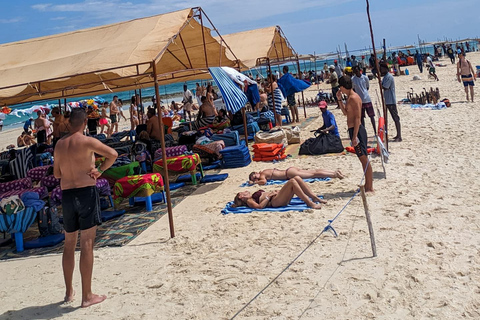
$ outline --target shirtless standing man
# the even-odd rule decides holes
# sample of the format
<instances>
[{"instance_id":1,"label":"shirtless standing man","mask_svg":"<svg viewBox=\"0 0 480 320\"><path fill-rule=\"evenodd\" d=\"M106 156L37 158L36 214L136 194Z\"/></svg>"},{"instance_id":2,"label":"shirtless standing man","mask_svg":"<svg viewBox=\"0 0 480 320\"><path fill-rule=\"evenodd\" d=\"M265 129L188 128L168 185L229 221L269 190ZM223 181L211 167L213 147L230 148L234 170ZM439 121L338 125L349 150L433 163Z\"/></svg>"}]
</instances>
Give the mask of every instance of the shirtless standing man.
<instances>
[{"instance_id":1,"label":"shirtless standing man","mask_svg":"<svg viewBox=\"0 0 480 320\"><path fill-rule=\"evenodd\" d=\"M373 173L372 168L368 160L367 145L367 134L365 128L361 123L361 119L362 101L359 95L353 91L353 87L351 79L349 76L342 76L339 80L340 89L337 93L338 101L343 114L347 116L347 123L351 144L355 149L357 156L361 162L363 167L363 171L365 174L365 192L373 192ZM342 97L342 93L347 95L346 105L343 104Z\"/></svg>"},{"instance_id":2,"label":"shirtless standing man","mask_svg":"<svg viewBox=\"0 0 480 320\"><path fill-rule=\"evenodd\" d=\"M467 103L469 100L469 87L470 89L470 94L471 102L474 102L474 81L476 81L476 75L474 70L470 62L465 59L465 54L461 53L458 55L459 59L457 66L457 78L458 82L463 82L464 87L466 96Z\"/></svg>"},{"instance_id":3,"label":"shirtless standing man","mask_svg":"<svg viewBox=\"0 0 480 320\"><path fill-rule=\"evenodd\" d=\"M114 96L112 101L109 106L110 108L111 129L111 133L115 133L118 132L118 125L119 117L122 116L126 121L126 119L122 112L120 108L122 107L122 106L119 101L118 96Z\"/></svg>"},{"instance_id":4,"label":"shirtless standing man","mask_svg":"<svg viewBox=\"0 0 480 320\"><path fill-rule=\"evenodd\" d=\"M54 177L61 179L62 200L65 234L65 242L62 261L66 289L65 302L73 301L75 293L73 287L73 273L75 265L75 250L77 242L78 230L80 230L80 245L81 249L80 260L80 268L82 284L82 307L87 307L105 300L107 296L92 294L91 285L94 257L93 249L97 226L101 224L99 195L96 186L96 179L100 177L102 173L112 165L117 157L117 151L105 145L98 140L83 135L87 122L87 114L83 108L73 109L69 118L70 133L58 141L55 148ZM99 167L95 168L95 158L94 153L105 156L105 160Z\"/></svg>"}]
</instances>

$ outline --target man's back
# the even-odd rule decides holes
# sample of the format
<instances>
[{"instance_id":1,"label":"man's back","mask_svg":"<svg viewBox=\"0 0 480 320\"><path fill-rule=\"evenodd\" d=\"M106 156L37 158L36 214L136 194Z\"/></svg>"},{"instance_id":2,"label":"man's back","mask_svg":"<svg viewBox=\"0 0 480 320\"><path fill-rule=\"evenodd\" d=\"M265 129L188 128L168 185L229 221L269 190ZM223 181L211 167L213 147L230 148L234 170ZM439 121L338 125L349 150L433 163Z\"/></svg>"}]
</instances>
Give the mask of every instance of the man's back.
<instances>
[{"instance_id":1,"label":"man's back","mask_svg":"<svg viewBox=\"0 0 480 320\"><path fill-rule=\"evenodd\" d=\"M95 186L96 181L87 174L94 168L95 162L94 153L92 149L92 142L93 138L87 137L78 132L73 134L66 136L58 141L55 150L55 162L59 164L59 168L61 173L61 189L64 190L91 186Z\"/></svg>"},{"instance_id":2,"label":"man's back","mask_svg":"<svg viewBox=\"0 0 480 320\"><path fill-rule=\"evenodd\" d=\"M151 139L161 140L160 127L158 121L158 117L155 115L148 120L147 125L147 131Z\"/></svg>"},{"instance_id":3,"label":"man's back","mask_svg":"<svg viewBox=\"0 0 480 320\"><path fill-rule=\"evenodd\" d=\"M389 73L387 73L384 77L382 81L382 86L384 89L385 102L387 105L390 104L396 104L395 84L393 76Z\"/></svg>"}]
</instances>

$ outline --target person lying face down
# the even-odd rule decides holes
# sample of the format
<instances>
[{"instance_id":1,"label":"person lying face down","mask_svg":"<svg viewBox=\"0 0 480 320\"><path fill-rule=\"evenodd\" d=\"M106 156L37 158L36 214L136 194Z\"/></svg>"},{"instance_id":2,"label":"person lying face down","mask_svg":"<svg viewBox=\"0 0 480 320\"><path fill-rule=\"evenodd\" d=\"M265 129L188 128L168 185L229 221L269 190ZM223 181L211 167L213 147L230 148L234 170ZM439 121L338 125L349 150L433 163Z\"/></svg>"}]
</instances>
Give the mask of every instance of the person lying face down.
<instances>
[{"instance_id":1,"label":"person lying face down","mask_svg":"<svg viewBox=\"0 0 480 320\"><path fill-rule=\"evenodd\" d=\"M274 208L287 206L295 195L305 202L310 208L317 209L321 209L321 204L327 202L315 195L308 186L299 176L290 179L286 184L284 184L280 190L267 192L263 190L259 190L253 193L247 191L239 192L235 197L233 207L245 206L256 209L262 209L266 207L270 207Z\"/></svg>"},{"instance_id":2,"label":"person lying face down","mask_svg":"<svg viewBox=\"0 0 480 320\"><path fill-rule=\"evenodd\" d=\"M249 183L254 184L265 185L268 180L288 180L293 178L297 176L302 179L325 178L336 178L343 179L344 177L340 170L332 171L334 170L318 169L309 169L311 170L300 169L296 167L290 167L285 170L277 169L266 169L262 171L258 172L251 172L249 176Z\"/></svg>"}]
</instances>

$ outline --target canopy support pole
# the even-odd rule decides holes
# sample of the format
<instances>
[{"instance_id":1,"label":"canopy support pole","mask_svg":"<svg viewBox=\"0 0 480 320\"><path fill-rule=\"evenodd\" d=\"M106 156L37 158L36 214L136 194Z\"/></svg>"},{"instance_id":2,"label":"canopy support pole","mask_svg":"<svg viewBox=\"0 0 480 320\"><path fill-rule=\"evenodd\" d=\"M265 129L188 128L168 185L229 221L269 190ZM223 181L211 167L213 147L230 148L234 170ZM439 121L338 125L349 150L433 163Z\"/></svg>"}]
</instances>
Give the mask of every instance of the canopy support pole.
<instances>
[{"instance_id":1,"label":"canopy support pole","mask_svg":"<svg viewBox=\"0 0 480 320\"><path fill-rule=\"evenodd\" d=\"M166 194L166 200L168 212L168 217L170 229L170 234L171 238L175 238L173 216L170 191L168 171L166 152L165 139L165 131L163 121L163 112L161 111L159 91L159 87L158 83L156 65L155 61L153 61L152 64L154 82L156 99L157 116L159 124L160 130L161 142L162 152L163 170L164 182ZM140 94L141 96L141 89Z\"/></svg>"},{"instance_id":2,"label":"canopy support pole","mask_svg":"<svg viewBox=\"0 0 480 320\"><path fill-rule=\"evenodd\" d=\"M199 17L201 25L202 31L202 37L204 50L205 60L206 67L208 68L208 60L206 48L205 38L204 29L202 9L201 11L200 9L199 13Z\"/></svg>"},{"instance_id":3,"label":"canopy support pole","mask_svg":"<svg viewBox=\"0 0 480 320\"><path fill-rule=\"evenodd\" d=\"M242 112L243 121L244 129L244 133L246 146L248 147L248 134L247 125L246 112L246 108L245 106L241 108Z\"/></svg>"},{"instance_id":4,"label":"canopy support pole","mask_svg":"<svg viewBox=\"0 0 480 320\"><path fill-rule=\"evenodd\" d=\"M303 77L303 75L300 69L300 65L298 55L297 53L296 57L298 72L298 76L301 81ZM302 97L302 101L303 105L304 113L305 118L307 118L307 114L306 111L304 95L303 90L301 93Z\"/></svg>"},{"instance_id":5,"label":"canopy support pole","mask_svg":"<svg viewBox=\"0 0 480 320\"><path fill-rule=\"evenodd\" d=\"M270 59L267 57L266 59L268 67L268 74L267 76L270 87L272 91L271 93L272 97L273 110L275 121L276 126L282 126L282 123L278 124L277 118L277 114L275 106L275 99L273 87L273 83L272 78L273 76L271 68ZM281 120L281 116L280 114L280 118Z\"/></svg>"},{"instance_id":6,"label":"canopy support pole","mask_svg":"<svg viewBox=\"0 0 480 320\"><path fill-rule=\"evenodd\" d=\"M379 77L377 77L380 90L382 107L383 107L383 112L385 124L385 128L388 128L387 123L387 110L384 97L382 84L381 81L380 68L375 47L373 30L370 15L370 11L369 0L366 0L367 7L366 7L369 24L372 44L373 53L375 58L375 65L377 70L378 76ZM388 152L388 130L385 130L385 144Z\"/></svg>"}]
</instances>

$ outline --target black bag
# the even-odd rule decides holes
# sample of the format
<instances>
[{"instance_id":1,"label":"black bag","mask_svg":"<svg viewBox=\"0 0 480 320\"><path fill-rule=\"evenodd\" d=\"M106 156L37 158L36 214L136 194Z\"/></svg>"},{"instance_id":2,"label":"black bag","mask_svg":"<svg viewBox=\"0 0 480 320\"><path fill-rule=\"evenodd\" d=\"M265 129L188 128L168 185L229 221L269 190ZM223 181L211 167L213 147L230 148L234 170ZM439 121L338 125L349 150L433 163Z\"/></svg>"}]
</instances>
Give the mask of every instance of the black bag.
<instances>
[{"instance_id":1,"label":"black bag","mask_svg":"<svg viewBox=\"0 0 480 320\"><path fill-rule=\"evenodd\" d=\"M38 212L38 226L40 234L40 237L46 237L44 236L59 234L63 232L63 228L60 223L59 220L56 207L52 206L50 207L46 206Z\"/></svg>"},{"instance_id":2,"label":"black bag","mask_svg":"<svg viewBox=\"0 0 480 320\"><path fill-rule=\"evenodd\" d=\"M328 133L319 133L317 137L307 139L300 147L299 154L302 155L318 155L332 153L340 153L344 151L344 148L340 138L334 134Z\"/></svg>"}]
</instances>

